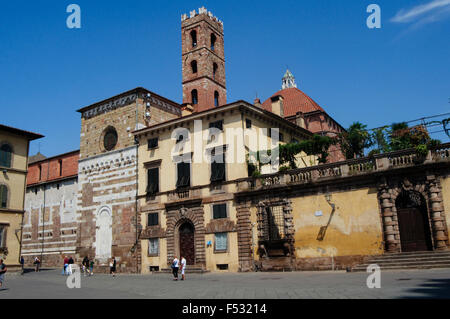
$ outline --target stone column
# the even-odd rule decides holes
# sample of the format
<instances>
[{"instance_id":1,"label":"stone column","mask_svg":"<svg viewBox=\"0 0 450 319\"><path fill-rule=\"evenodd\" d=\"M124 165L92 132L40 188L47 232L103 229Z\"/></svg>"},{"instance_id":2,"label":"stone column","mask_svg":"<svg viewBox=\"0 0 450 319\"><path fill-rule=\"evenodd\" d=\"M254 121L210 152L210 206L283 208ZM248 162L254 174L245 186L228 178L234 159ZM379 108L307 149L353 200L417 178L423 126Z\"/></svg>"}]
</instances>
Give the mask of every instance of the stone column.
<instances>
[{"instance_id":1,"label":"stone column","mask_svg":"<svg viewBox=\"0 0 450 319\"><path fill-rule=\"evenodd\" d=\"M284 200L283 206L284 216L285 234L288 241L289 247L290 257L295 257L294 253L295 231L292 210L293 210L292 205L292 201L290 200Z\"/></svg>"},{"instance_id":2,"label":"stone column","mask_svg":"<svg viewBox=\"0 0 450 319\"><path fill-rule=\"evenodd\" d=\"M395 209L395 205L393 204L391 195L389 192L388 186L385 184L380 187L379 192L379 197L381 208L382 217L384 233L385 245L386 251L392 253L401 251L400 238L399 239L398 223Z\"/></svg>"},{"instance_id":3,"label":"stone column","mask_svg":"<svg viewBox=\"0 0 450 319\"><path fill-rule=\"evenodd\" d=\"M196 264L200 264L206 267L206 251L205 244L206 246L205 237L204 212L203 207L196 207L192 208L191 212L193 216L191 221L194 223L195 231L194 235L195 245L195 254Z\"/></svg>"},{"instance_id":4,"label":"stone column","mask_svg":"<svg viewBox=\"0 0 450 319\"><path fill-rule=\"evenodd\" d=\"M251 237L252 233L252 229L250 217L251 216L249 203L240 203L237 207L237 213L238 247L239 271L244 272L248 272L253 270L253 264L252 249L251 245L252 239Z\"/></svg>"},{"instance_id":5,"label":"stone column","mask_svg":"<svg viewBox=\"0 0 450 319\"><path fill-rule=\"evenodd\" d=\"M175 255L175 228L177 220L176 221L176 216L178 212L179 211L173 210L166 212L166 224L167 234L166 232L167 238L167 262L169 265L172 261Z\"/></svg>"},{"instance_id":6,"label":"stone column","mask_svg":"<svg viewBox=\"0 0 450 319\"><path fill-rule=\"evenodd\" d=\"M430 215L433 234L434 244L434 248L437 250L448 250L448 233L447 226L445 218L445 214L443 206L443 202L441 190L439 182L434 175L427 176L428 186L428 192L430 205Z\"/></svg>"}]
</instances>

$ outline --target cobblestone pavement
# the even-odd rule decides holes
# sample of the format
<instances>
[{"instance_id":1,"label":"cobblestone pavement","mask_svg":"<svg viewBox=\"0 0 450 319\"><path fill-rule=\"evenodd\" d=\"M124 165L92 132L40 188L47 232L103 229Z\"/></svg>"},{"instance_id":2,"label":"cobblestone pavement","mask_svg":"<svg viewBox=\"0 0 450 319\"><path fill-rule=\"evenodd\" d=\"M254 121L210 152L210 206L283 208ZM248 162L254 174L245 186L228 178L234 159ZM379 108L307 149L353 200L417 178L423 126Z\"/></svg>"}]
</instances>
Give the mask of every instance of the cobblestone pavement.
<instances>
[{"instance_id":1,"label":"cobblestone pavement","mask_svg":"<svg viewBox=\"0 0 450 319\"><path fill-rule=\"evenodd\" d=\"M450 298L450 269L438 269L434 270L406 271L386 271L382 273L380 289L368 289L366 283L368 273L322 272L262 273L226 273L194 274L188 275L187 281L174 282L169 274L137 275L119 275L114 278L107 275L97 274L91 277L81 276L81 289L69 289L66 285L66 277L62 276L59 270L44 270L39 273L30 272L23 275L17 274L7 274L3 289L0 289L0 299L7 298L160 298L191 299L279 299L326 298L340 299L359 298Z\"/></svg>"}]
</instances>

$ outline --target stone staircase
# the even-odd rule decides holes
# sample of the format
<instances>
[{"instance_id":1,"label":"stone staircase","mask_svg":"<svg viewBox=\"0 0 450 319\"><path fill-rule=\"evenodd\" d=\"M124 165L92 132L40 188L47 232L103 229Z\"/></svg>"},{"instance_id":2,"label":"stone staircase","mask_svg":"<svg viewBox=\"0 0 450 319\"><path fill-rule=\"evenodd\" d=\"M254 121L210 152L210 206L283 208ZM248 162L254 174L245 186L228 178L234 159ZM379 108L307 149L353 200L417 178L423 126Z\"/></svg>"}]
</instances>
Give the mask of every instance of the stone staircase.
<instances>
[{"instance_id":1,"label":"stone staircase","mask_svg":"<svg viewBox=\"0 0 450 319\"><path fill-rule=\"evenodd\" d=\"M209 270L205 270L203 266L201 265L187 265L186 268L186 274L194 274L192 273L198 274L202 274L211 272ZM172 269L170 268L163 268L158 271L152 272L155 274L172 274ZM179 270L179 276L181 276L181 272Z\"/></svg>"},{"instance_id":2,"label":"stone staircase","mask_svg":"<svg viewBox=\"0 0 450 319\"><path fill-rule=\"evenodd\" d=\"M365 272L370 264L376 264L381 267L381 270L395 270L418 269L446 268L450 268L450 251L430 251L426 252L412 252L404 253L388 254L370 257L365 263L352 268L352 271L357 272Z\"/></svg>"},{"instance_id":3,"label":"stone staircase","mask_svg":"<svg viewBox=\"0 0 450 319\"><path fill-rule=\"evenodd\" d=\"M269 272L290 272L294 270L294 267L292 261L290 257L270 257L268 258L264 258L260 259L260 261L256 263L257 265L258 271Z\"/></svg>"}]
</instances>

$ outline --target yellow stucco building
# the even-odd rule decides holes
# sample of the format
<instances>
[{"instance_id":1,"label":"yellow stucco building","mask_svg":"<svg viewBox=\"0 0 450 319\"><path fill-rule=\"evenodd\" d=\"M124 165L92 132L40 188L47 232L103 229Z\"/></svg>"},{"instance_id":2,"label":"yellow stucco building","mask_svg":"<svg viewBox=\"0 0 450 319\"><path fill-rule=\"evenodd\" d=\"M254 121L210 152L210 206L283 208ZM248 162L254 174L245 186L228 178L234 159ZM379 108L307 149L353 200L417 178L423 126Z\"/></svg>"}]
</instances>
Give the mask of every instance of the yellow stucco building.
<instances>
[{"instance_id":1,"label":"yellow stucco building","mask_svg":"<svg viewBox=\"0 0 450 319\"><path fill-rule=\"evenodd\" d=\"M23 217L24 213L24 203L26 184L29 145L30 141L43 137L42 135L10 127L4 125L0 125L0 255L4 260L10 270L20 267L20 255Z\"/></svg>"},{"instance_id":2,"label":"yellow stucco building","mask_svg":"<svg viewBox=\"0 0 450 319\"><path fill-rule=\"evenodd\" d=\"M272 149L280 143L303 140L310 137L311 133L271 112L239 100L238 102L193 114L185 111L183 117L148 127L135 133L139 141L138 156L138 193L142 231L141 236L142 272L148 272L152 269L165 269L175 256L183 255L190 265L214 271L219 270L239 271L238 247L240 240L238 236L238 221L239 217L234 200L237 180L253 175L249 166L249 154L256 151ZM316 163L316 157L303 154L298 159L298 166L303 167ZM273 173L278 171L278 165L261 165L261 173ZM278 127L277 136L269 128ZM221 158L215 163L215 157Z\"/></svg>"}]
</instances>

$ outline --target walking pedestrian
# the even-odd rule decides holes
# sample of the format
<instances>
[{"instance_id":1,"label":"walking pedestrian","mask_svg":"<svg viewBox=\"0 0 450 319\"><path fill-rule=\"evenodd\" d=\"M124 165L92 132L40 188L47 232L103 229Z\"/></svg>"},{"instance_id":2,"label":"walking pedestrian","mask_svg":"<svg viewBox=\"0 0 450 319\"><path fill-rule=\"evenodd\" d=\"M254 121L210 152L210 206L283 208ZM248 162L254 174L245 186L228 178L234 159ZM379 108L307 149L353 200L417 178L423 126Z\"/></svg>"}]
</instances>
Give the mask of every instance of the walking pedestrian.
<instances>
[{"instance_id":1,"label":"walking pedestrian","mask_svg":"<svg viewBox=\"0 0 450 319\"><path fill-rule=\"evenodd\" d=\"M63 264L64 262L63 269L63 275L68 275L68 268L69 260L68 256L64 256Z\"/></svg>"},{"instance_id":2,"label":"walking pedestrian","mask_svg":"<svg viewBox=\"0 0 450 319\"><path fill-rule=\"evenodd\" d=\"M7 272L7 268L5 264L4 263L2 258L0 258L0 288L2 288L5 277L5 273Z\"/></svg>"},{"instance_id":3,"label":"walking pedestrian","mask_svg":"<svg viewBox=\"0 0 450 319\"><path fill-rule=\"evenodd\" d=\"M68 274L71 275L73 271L72 266L74 264L74 260L73 260L72 256L69 256L68 265Z\"/></svg>"},{"instance_id":4,"label":"walking pedestrian","mask_svg":"<svg viewBox=\"0 0 450 319\"><path fill-rule=\"evenodd\" d=\"M23 256L20 257L21 271L21 275L25 274L24 273L24 260Z\"/></svg>"},{"instance_id":5,"label":"walking pedestrian","mask_svg":"<svg viewBox=\"0 0 450 319\"><path fill-rule=\"evenodd\" d=\"M113 257L110 262L110 274L114 277L115 277L116 267L116 261L115 257Z\"/></svg>"},{"instance_id":6,"label":"walking pedestrian","mask_svg":"<svg viewBox=\"0 0 450 319\"><path fill-rule=\"evenodd\" d=\"M90 266L89 270L90 272L90 276L94 275L93 274L94 263L95 265L94 260L93 258L90 262Z\"/></svg>"},{"instance_id":7,"label":"walking pedestrian","mask_svg":"<svg viewBox=\"0 0 450 319\"><path fill-rule=\"evenodd\" d=\"M182 277L181 280L184 281L185 279L185 272L186 264L186 260L182 255L181 258L181 263L180 261L181 267L181 273Z\"/></svg>"},{"instance_id":8,"label":"walking pedestrian","mask_svg":"<svg viewBox=\"0 0 450 319\"><path fill-rule=\"evenodd\" d=\"M89 271L89 258L86 256L85 256L82 262L82 267L84 276L86 276L86 273L90 272Z\"/></svg>"},{"instance_id":9,"label":"walking pedestrian","mask_svg":"<svg viewBox=\"0 0 450 319\"><path fill-rule=\"evenodd\" d=\"M40 270L40 266L41 262L39 258L39 257L36 256L34 260L35 270L35 272L39 272Z\"/></svg>"},{"instance_id":10,"label":"walking pedestrian","mask_svg":"<svg viewBox=\"0 0 450 319\"><path fill-rule=\"evenodd\" d=\"M175 255L175 258L173 260L172 266L174 279L172 280L177 281L178 279L179 262L179 261Z\"/></svg>"}]
</instances>

